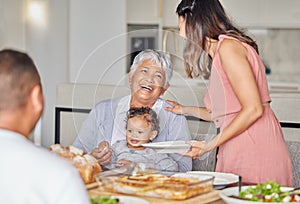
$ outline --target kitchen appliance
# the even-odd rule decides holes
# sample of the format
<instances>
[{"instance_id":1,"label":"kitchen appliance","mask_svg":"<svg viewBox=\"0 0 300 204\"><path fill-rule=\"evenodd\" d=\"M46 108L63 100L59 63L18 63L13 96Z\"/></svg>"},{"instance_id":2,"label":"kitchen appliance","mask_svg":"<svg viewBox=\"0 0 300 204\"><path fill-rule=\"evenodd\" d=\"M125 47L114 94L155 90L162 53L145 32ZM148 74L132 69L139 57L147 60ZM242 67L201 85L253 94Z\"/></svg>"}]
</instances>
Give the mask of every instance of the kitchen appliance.
<instances>
[{"instance_id":1,"label":"kitchen appliance","mask_svg":"<svg viewBox=\"0 0 300 204\"><path fill-rule=\"evenodd\" d=\"M129 24L127 28L128 32L127 47L128 51L127 60L127 72L129 72L130 68L135 56L141 51L145 49L157 49L158 47L158 33L159 35L158 29L158 25L145 25Z\"/></svg>"}]
</instances>

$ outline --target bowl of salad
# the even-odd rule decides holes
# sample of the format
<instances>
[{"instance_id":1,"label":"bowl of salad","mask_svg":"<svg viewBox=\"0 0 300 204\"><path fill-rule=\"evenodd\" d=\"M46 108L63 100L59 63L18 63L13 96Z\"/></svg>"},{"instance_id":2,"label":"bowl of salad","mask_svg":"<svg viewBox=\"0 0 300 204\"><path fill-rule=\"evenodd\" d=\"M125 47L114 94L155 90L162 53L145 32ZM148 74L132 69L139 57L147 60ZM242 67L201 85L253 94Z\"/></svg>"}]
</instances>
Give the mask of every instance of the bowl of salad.
<instances>
[{"instance_id":1,"label":"bowl of salad","mask_svg":"<svg viewBox=\"0 0 300 204\"><path fill-rule=\"evenodd\" d=\"M143 199L135 197L129 196L98 196L96 197L90 197L90 200L91 204L149 204L149 202Z\"/></svg>"},{"instance_id":2,"label":"bowl of salad","mask_svg":"<svg viewBox=\"0 0 300 204\"><path fill-rule=\"evenodd\" d=\"M228 204L248 204L253 203L257 204L270 203L286 203L290 204L295 203L300 203L300 189L296 189L288 187L283 187L273 181L268 181L262 184L258 184L255 186L242 186L240 193L238 187L234 187L223 189L220 193L220 197Z\"/></svg>"}]
</instances>

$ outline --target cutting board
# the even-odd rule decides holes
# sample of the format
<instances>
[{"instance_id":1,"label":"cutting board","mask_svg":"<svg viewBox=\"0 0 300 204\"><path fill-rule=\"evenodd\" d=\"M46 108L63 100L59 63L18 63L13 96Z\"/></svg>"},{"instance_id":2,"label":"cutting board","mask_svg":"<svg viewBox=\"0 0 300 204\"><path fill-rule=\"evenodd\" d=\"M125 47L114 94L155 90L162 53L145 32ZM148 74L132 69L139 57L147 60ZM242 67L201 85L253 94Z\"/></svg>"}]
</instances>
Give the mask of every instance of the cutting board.
<instances>
[{"instance_id":1,"label":"cutting board","mask_svg":"<svg viewBox=\"0 0 300 204\"><path fill-rule=\"evenodd\" d=\"M150 202L148 203L155 204L153 203L166 204L196 204L194 203L201 204L209 204L207 203L216 204L222 204L224 203L219 196L219 190L212 190L212 191L202 194L198 196L194 197L184 200L174 200L155 198L149 197L135 196L146 200ZM97 188L96 188L88 190L89 197L90 196L95 196L104 195L102 196L109 195L113 195L115 196L120 195L124 196L125 194L115 193L109 192L104 191L103 188L99 187ZM127 193L126 196L130 196L131 195L127 195Z\"/></svg>"}]
</instances>

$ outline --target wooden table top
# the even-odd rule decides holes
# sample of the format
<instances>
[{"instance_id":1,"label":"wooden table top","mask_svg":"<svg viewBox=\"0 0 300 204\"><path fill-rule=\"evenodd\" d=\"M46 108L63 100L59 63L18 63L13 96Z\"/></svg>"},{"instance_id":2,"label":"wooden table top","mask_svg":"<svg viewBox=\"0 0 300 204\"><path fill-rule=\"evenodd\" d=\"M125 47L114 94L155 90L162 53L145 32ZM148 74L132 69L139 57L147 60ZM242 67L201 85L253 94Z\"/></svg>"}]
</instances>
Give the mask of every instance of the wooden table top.
<instances>
[{"instance_id":1,"label":"wooden table top","mask_svg":"<svg viewBox=\"0 0 300 204\"><path fill-rule=\"evenodd\" d=\"M145 197L139 196L134 196L135 197L141 198L148 201L151 204L157 204L155 203L164 204L196 204L194 203L201 204L225 204L225 202L220 198L219 194L220 190L212 190L211 192L205 193L201 195L184 200L174 200L164 199L149 197L143 196ZM106 192L103 188L99 187L95 187L97 188L92 188L88 190L89 197L90 196L95 196L104 195L102 196L111 195L133 196L133 195L123 194L118 193Z\"/></svg>"}]
</instances>

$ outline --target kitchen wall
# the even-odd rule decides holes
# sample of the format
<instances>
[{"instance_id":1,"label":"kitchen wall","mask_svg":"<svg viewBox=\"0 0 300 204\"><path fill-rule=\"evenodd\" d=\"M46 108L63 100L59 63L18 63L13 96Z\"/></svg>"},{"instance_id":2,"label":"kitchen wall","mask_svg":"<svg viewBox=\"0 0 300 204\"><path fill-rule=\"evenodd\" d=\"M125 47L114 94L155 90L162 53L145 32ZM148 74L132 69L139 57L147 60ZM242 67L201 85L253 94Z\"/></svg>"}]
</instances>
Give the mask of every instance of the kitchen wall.
<instances>
[{"instance_id":1,"label":"kitchen wall","mask_svg":"<svg viewBox=\"0 0 300 204\"><path fill-rule=\"evenodd\" d=\"M92 83L121 83L125 76L126 70L125 60L126 42L122 36L126 33L126 6L125 1L113 0L108 1L104 0L90 0L88 1L76 0L0 0L0 49L8 47L28 52L36 62L39 71L42 79L43 89L45 100L45 107L41 122L41 131L36 131L37 142L46 147L54 143L54 116L56 100L56 88L57 84L69 82ZM41 3L43 8L42 13L44 16L31 19L29 17L28 7L31 2ZM42 25L35 21L43 20Z\"/></svg>"},{"instance_id":2,"label":"kitchen wall","mask_svg":"<svg viewBox=\"0 0 300 204\"><path fill-rule=\"evenodd\" d=\"M5 47L3 46L10 47L16 47L23 50L25 49L25 29L23 15L23 3L22 1L0 0L0 48ZM12 11L14 8L14 15L12 15Z\"/></svg>"},{"instance_id":3,"label":"kitchen wall","mask_svg":"<svg viewBox=\"0 0 300 204\"><path fill-rule=\"evenodd\" d=\"M116 84L123 83L126 72L126 20L126 1L112 0L108 1L104 0L91 0L87 1L77 0L70 0L69 30L69 58L70 82L83 83L93 83Z\"/></svg>"},{"instance_id":4,"label":"kitchen wall","mask_svg":"<svg viewBox=\"0 0 300 204\"><path fill-rule=\"evenodd\" d=\"M258 43L260 54L264 62L271 70L271 74L268 75L268 79L271 81L300 82L300 48L299 43L300 29L250 29L249 31L253 34Z\"/></svg>"},{"instance_id":5,"label":"kitchen wall","mask_svg":"<svg viewBox=\"0 0 300 204\"><path fill-rule=\"evenodd\" d=\"M54 134L54 109L56 97L56 84L64 82L68 80L68 44L69 0L51 0L36 1L28 0L0 0L0 49L7 48L11 48L28 52L35 62L40 73L43 87L43 91L45 99L45 107L40 124L35 132L35 142L42 145L47 146L53 142ZM34 13L35 16L29 15L29 3L32 2L39 3L38 8L40 8L41 13Z\"/></svg>"}]
</instances>

